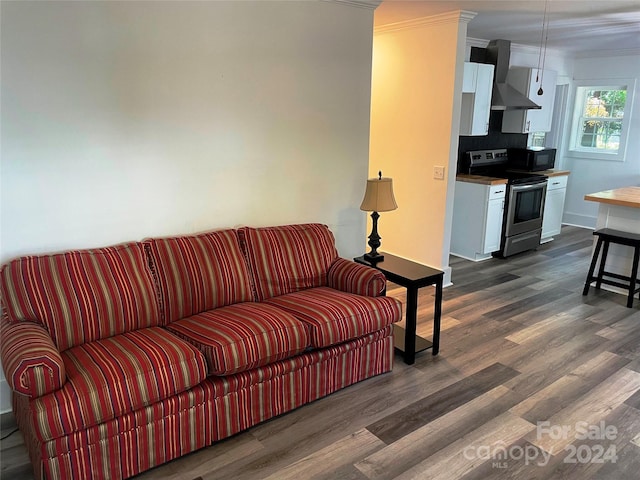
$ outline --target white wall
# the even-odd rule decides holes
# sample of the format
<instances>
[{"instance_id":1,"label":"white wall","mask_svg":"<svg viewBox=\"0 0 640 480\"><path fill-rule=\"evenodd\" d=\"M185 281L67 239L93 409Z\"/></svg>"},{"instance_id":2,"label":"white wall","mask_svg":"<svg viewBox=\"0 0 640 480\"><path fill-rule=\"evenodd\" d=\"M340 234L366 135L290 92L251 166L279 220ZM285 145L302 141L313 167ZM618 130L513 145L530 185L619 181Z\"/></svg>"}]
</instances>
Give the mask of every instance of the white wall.
<instances>
[{"instance_id":1,"label":"white wall","mask_svg":"<svg viewBox=\"0 0 640 480\"><path fill-rule=\"evenodd\" d=\"M384 175L393 178L398 210L381 213L378 230L382 238L382 250L444 270L446 283L450 282L449 254L461 103L462 77L467 22L472 18L467 12L457 11L375 29L374 48L371 113L371 156L369 172L372 177L381 169ZM445 166L445 179L434 180L434 166Z\"/></svg>"},{"instance_id":2,"label":"white wall","mask_svg":"<svg viewBox=\"0 0 640 480\"><path fill-rule=\"evenodd\" d=\"M596 227L599 203L584 201L584 195L626 186L640 186L640 55L579 58L575 60L566 116L561 168L571 170L567 191L563 220L568 223L592 228ZM583 80L597 80L612 81L631 78L636 80L628 126L628 144L623 162L571 157L566 155L570 133L575 93L575 82Z\"/></svg>"},{"instance_id":3,"label":"white wall","mask_svg":"<svg viewBox=\"0 0 640 480\"><path fill-rule=\"evenodd\" d=\"M362 253L366 234L366 215L359 210L368 170L369 126L373 9L335 2L217 2L1 2L1 179L0 262L20 255L106 245L156 235L178 234L241 225L269 225L307 221L328 223L335 234L340 254L348 258ZM6 389L0 400L0 411L8 408Z\"/></svg>"}]
</instances>

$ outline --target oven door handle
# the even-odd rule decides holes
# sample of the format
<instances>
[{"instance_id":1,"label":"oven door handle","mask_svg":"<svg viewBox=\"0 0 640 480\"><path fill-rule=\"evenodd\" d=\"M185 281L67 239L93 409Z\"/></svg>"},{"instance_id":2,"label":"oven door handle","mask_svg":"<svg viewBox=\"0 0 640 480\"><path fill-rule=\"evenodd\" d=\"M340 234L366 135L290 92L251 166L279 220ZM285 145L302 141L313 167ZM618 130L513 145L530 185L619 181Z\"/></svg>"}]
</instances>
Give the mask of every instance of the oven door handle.
<instances>
[{"instance_id":1,"label":"oven door handle","mask_svg":"<svg viewBox=\"0 0 640 480\"><path fill-rule=\"evenodd\" d=\"M535 189L538 189L545 185L547 181L545 180L534 184L518 185L512 185L511 188L513 192L518 192Z\"/></svg>"}]
</instances>

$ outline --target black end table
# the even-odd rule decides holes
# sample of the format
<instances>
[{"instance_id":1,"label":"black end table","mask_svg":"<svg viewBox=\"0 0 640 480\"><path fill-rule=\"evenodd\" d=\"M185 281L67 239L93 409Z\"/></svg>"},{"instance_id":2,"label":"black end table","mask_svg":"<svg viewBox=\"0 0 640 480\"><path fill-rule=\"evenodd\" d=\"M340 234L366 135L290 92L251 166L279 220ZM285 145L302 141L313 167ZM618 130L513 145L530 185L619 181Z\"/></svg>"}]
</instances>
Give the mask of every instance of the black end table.
<instances>
[{"instance_id":1,"label":"black end table","mask_svg":"<svg viewBox=\"0 0 640 480\"><path fill-rule=\"evenodd\" d=\"M404 353L404 361L408 364L415 364L415 353L431 348L434 356L438 354L439 348L443 280L444 272L409 260L383 252L384 257L383 261L371 262L362 257L353 258L355 262L373 267L384 273L387 280L407 288L406 319L406 330L399 326L394 324L394 347ZM418 290L424 286L435 285L435 296L433 334L432 343L416 334L417 308Z\"/></svg>"}]
</instances>

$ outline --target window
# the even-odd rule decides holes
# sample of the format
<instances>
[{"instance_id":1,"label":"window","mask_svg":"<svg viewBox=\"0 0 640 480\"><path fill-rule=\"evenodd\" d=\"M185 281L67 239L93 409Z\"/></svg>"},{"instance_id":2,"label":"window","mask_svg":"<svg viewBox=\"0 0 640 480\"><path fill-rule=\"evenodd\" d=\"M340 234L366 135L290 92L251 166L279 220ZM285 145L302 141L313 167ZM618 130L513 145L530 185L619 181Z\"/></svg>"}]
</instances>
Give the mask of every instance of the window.
<instances>
[{"instance_id":1,"label":"window","mask_svg":"<svg viewBox=\"0 0 640 480\"><path fill-rule=\"evenodd\" d=\"M625 137L625 112L629 110L630 99L627 98L628 85L590 85L578 86L576 90L574 115L569 152L573 156L624 161Z\"/></svg>"},{"instance_id":2,"label":"window","mask_svg":"<svg viewBox=\"0 0 640 480\"><path fill-rule=\"evenodd\" d=\"M546 132L530 132L528 135L527 147L530 148L545 147L546 137Z\"/></svg>"}]
</instances>

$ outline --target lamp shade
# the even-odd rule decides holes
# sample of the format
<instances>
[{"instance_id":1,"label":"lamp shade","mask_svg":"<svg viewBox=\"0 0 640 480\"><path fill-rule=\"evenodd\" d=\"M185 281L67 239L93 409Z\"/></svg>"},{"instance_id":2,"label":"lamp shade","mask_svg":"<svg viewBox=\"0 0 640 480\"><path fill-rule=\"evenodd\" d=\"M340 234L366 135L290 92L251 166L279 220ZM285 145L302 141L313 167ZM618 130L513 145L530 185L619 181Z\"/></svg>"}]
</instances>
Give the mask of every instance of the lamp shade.
<instances>
[{"instance_id":1,"label":"lamp shade","mask_svg":"<svg viewBox=\"0 0 640 480\"><path fill-rule=\"evenodd\" d=\"M391 211L397 209L397 205L393 193L392 178L378 178L368 179L364 198L361 204L360 209L364 211L380 212Z\"/></svg>"}]
</instances>

